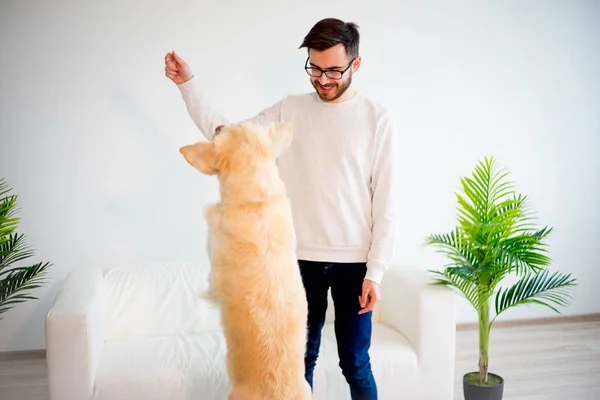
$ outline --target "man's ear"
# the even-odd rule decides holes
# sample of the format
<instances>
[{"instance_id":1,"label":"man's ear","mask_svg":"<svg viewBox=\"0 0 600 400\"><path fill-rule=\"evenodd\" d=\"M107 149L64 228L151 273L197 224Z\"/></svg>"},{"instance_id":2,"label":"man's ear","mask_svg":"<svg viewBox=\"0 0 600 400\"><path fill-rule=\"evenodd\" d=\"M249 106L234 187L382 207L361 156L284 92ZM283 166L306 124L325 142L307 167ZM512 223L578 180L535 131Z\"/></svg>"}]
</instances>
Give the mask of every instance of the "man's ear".
<instances>
[{"instance_id":1,"label":"man's ear","mask_svg":"<svg viewBox=\"0 0 600 400\"><path fill-rule=\"evenodd\" d=\"M359 69L361 65L362 59L362 57L361 56L357 56L353 63L352 68L352 72L353 74L357 72L358 72Z\"/></svg>"},{"instance_id":2,"label":"man's ear","mask_svg":"<svg viewBox=\"0 0 600 400\"><path fill-rule=\"evenodd\" d=\"M291 144L293 137L293 125L290 123L272 122L269 126L269 135L273 142L274 147L275 151L275 157L279 157L284 151Z\"/></svg>"},{"instance_id":3,"label":"man's ear","mask_svg":"<svg viewBox=\"0 0 600 400\"><path fill-rule=\"evenodd\" d=\"M188 163L204 174L209 175L215 175L218 171L216 164L216 151L214 142L200 142L195 144L182 147L179 151L185 158Z\"/></svg>"}]
</instances>

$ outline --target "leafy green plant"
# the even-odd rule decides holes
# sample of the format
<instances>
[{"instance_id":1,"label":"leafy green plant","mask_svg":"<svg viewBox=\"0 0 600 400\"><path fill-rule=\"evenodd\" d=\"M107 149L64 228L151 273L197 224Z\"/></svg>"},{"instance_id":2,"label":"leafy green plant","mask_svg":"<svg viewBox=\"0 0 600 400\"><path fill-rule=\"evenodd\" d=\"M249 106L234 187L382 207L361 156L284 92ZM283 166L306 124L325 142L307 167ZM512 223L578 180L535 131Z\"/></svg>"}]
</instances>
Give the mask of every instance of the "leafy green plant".
<instances>
[{"instance_id":1,"label":"leafy green plant","mask_svg":"<svg viewBox=\"0 0 600 400\"><path fill-rule=\"evenodd\" d=\"M471 177L461 177L462 193L456 193L458 202L457 211L458 225L450 233L429 235L427 244L435 247L437 252L443 253L451 260L442 271L429 271L435 275L434 284L446 285L455 289L464 296L477 312L479 331L479 372L475 384L488 385L488 357L490 330L496 318L510 308L527 304L545 305L560 314L557 307L567 305L570 298L569 289L577 284L570 274L550 273L546 267L551 263L545 240L553 228L544 227L538 230L534 225L532 213L528 206L528 197L515 193L513 182L507 180L508 172L498 167L493 157L487 158L478 162ZM498 285L511 274L519 279L513 285L504 288ZM496 315L490 320L492 305Z\"/></svg>"},{"instance_id":2,"label":"leafy green plant","mask_svg":"<svg viewBox=\"0 0 600 400\"><path fill-rule=\"evenodd\" d=\"M12 189L6 184L5 179L0 179L0 319L2 319L2 314L12 308L18 303L37 298L27 293L41 286L44 282L48 269L52 264L39 262L28 266L15 266L19 263L33 256L33 252L25 243L26 235L15 233L21 218L15 217L17 210L17 195L11 194Z\"/></svg>"}]
</instances>

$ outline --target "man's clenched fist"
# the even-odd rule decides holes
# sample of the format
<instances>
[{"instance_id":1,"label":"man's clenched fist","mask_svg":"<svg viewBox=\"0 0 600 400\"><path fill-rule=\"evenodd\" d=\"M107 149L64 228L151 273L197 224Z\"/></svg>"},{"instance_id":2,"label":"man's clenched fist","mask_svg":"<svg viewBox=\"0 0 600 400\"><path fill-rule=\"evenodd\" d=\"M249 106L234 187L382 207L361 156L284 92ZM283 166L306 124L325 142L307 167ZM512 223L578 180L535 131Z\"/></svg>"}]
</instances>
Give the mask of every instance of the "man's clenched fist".
<instances>
[{"instance_id":1,"label":"man's clenched fist","mask_svg":"<svg viewBox=\"0 0 600 400\"><path fill-rule=\"evenodd\" d=\"M181 84L189 80L194 76L188 64L182 59L174 51L166 54L165 59L165 75L170 79L176 84Z\"/></svg>"}]
</instances>

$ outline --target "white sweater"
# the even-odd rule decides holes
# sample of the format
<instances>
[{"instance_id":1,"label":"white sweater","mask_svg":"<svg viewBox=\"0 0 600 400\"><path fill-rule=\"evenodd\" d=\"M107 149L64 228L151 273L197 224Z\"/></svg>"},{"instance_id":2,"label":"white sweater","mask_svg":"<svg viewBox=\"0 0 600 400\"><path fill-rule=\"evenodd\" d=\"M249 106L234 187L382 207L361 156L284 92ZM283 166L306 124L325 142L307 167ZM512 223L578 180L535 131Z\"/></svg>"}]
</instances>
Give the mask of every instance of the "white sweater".
<instances>
[{"instance_id":1,"label":"white sweater","mask_svg":"<svg viewBox=\"0 0 600 400\"><path fill-rule=\"evenodd\" d=\"M341 103L322 102L315 92L288 96L247 121L262 123L277 121L294 123L293 144L277 159L280 175L286 186L291 203L297 237L297 257L302 260L333 262L367 262L367 274L365 278L380 283L393 258L398 220L397 178L397 153L398 137L390 114L378 104L359 93L349 100ZM212 107L193 79L178 86L191 118L209 141L217 126L231 123Z\"/></svg>"}]
</instances>

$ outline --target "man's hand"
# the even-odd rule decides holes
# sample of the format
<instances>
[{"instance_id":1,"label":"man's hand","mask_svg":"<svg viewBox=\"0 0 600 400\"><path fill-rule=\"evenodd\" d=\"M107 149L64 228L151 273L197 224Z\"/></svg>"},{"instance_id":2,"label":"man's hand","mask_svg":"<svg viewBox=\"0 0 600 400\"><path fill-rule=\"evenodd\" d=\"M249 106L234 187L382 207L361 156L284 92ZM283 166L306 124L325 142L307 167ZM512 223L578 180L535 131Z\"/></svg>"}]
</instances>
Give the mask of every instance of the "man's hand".
<instances>
[{"instance_id":1,"label":"man's hand","mask_svg":"<svg viewBox=\"0 0 600 400\"><path fill-rule=\"evenodd\" d=\"M363 314L373 310L376 303L381 300L380 290L380 286L376 282L366 279L363 281L362 292L362 296L359 296L360 305L362 309L357 314Z\"/></svg>"},{"instance_id":2,"label":"man's hand","mask_svg":"<svg viewBox=\"0 0 600 400\"><path fill-rule=\"evenodd\" d=\"M165 59L165 75L170 79L176 84L181 84L186 82L192 78L193 74L188 64L182 59L174 51L166 54Z\"/></svg>"}]
</instances>

